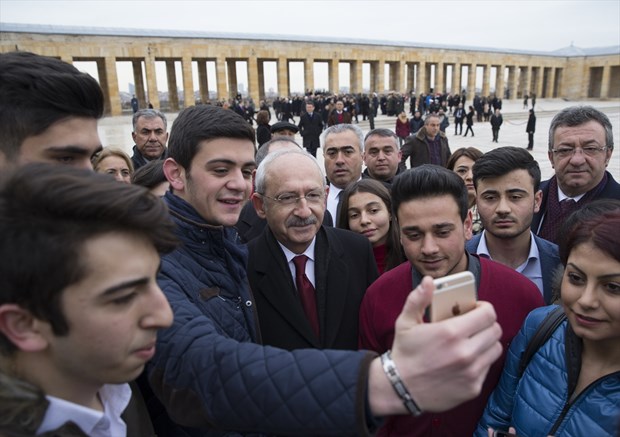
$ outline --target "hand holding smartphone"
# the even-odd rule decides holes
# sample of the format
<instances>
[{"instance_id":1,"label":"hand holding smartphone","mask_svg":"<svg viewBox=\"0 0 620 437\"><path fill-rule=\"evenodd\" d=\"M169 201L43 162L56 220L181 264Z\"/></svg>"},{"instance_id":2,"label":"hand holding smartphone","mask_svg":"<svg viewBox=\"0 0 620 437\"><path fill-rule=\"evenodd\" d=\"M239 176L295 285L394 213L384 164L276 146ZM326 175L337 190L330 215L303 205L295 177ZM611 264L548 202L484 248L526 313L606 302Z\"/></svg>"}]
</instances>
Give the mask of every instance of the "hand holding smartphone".
<instances>
[{"instance_id":1,"label":"hand holding smartphone","mask_svg":"<svg viewBox=\"0 0 620 437\"><path fill-rule=\"evenodd\" d=\"M463 314L473 309L476 305L476 291L474 275L470 271L465 271L434 280L435 290L430 310L429 321L436 322L458 315Z\"/></svg>"}]
</instances>

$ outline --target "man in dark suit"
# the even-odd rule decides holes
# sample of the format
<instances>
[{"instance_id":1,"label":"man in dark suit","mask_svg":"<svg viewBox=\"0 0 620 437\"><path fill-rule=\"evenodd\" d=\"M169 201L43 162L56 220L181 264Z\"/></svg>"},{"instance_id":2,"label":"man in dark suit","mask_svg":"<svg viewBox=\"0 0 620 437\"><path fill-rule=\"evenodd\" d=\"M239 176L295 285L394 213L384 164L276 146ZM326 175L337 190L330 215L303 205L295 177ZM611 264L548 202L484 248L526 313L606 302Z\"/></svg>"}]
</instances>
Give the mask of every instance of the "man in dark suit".
<instances>
[{"instance_id":1,"label":"man in dark suit","mask_svg":"<svg viewBox=\"0 0 620 437\"><path fill-rule=\"evenodd\" d=\"M556 243L558 239L557 233L560 226L573 211L596 199L620 199L620 185L606 169L613 153L613 135L611 122L605 114L591 106L573 106L560 111L552 120L549 132L549 148L548 155L556 174L540 185L543 195L541 207L532 222L532 230L541 237Z\"/></svg>"},{"instance_id":2,"label":"man in dark suit","mask_svg":"<svg viewBox=\"0 0 620 437\"><path fill-rule=\"evenodd\" d=\"M351 113L344 110L344 102L341 100L337 100L335 106L335 108L330 114L327 121L328 126L332 126L338 124L349 124L352 122L352 118Z\"/></svg>"},{"instance_id":3,"label":"man in dark suit","mask_svg":"<svg viewBox=\"0 0 620 437\"><path fill-rule=\"evenodd\" d=\"M466 249L471 253L492 259L514 269L535 283L543 296L546 304L550 304L554 301L553 290L554 273L561 264L557 245L534 235L531 231L530 226L534 213L539 210L542 197L540 186L541 173L538 163L526 149L515 147L501 147L489 151L476 161L473 167L473 178L477 194L476 204L484 229L482 233L475 236L466 243Z\"/></svg>"},{"instance_id":4,"label":"man in dark suit","mask_svg":"<svg viewBox=\"0 0 620 437\"><path fill-rule=\"evenodd\" d=\"M319 114L315 114L315 106L313 101L309 100L306 104L306 112L302 114L298 125L300 133L303 139L303 146L312 156L316 157L316 152L320 144L320 138L323 128L323 122L321 117Z\"/></svg>"},{"instance_id":5,"label":"man in dark suit","mask_svg":"<svg viewBox=\"0 0 620 437\"><path fill-rule=\"evenodd\" d=\"M249 243L248 277L255 299L264 344L289 349L310 348L357 349L359 308L366 289L378 276L375 260L368 239L349 231L321 226L325 210L326 187L318 162L308 154L292 151L280 151L268 155L257 170L256 187L252 200L259 216L266 219L268 225L263 234Z\"/></svg>"}]
</instances>

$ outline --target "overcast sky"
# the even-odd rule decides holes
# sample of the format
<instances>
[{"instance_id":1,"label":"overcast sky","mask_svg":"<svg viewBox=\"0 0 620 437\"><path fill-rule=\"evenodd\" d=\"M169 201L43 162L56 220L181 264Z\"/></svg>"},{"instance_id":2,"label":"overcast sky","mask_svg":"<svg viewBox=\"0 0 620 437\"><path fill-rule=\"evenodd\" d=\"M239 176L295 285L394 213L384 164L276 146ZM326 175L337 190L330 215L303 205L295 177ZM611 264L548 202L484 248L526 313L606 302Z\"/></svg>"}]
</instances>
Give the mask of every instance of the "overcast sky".
<instances>
[{"instance_id":1,"label":"overcast sky","mask_svg":"<svg viewBox=\"0 0 620 437\"><path fill-rule=\"evenodd\" d=\"M262 33L303 36L340 37L500 48L543 51L551 51L573 45L584 48L620 45L620 1L502 0L404 1L321 1L317 0L249 1L173 1L155 0L133 1L122 0L66 1L42 0L0 0L0 21L7 23L19 23L105 27L186 30L256 34Z\"/></svg>"},{"instance_id":2,"label":"overcast sky","mask_svg":"<svg viewBox=\"0 0 620 437\"><path fill-rule=\"evenodd\" d=\"M2 22L137 28L301 35L358 37L368 39L466 45L532 50L554 50L574 44L579 47L600 47L620 44L620 2L616 0L592 1L531 0L395 1L319 1L307 0L265 1L182 1L145 0L141 1L113 0L77 1L31 0L0 0L0 18Z\"/></svg>"}]
</instances>

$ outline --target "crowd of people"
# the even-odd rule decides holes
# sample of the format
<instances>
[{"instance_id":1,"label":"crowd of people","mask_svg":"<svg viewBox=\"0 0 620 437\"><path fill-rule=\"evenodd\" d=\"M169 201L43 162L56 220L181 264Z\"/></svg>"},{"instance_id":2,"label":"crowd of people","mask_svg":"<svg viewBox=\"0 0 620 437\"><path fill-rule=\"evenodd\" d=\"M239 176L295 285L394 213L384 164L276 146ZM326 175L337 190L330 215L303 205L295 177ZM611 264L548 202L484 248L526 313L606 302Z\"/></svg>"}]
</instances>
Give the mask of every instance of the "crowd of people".
<instances>
[{"instance_id":1,"label":"crowd of people","mask_svg":"<svg viewBox=\"0 0 620 437\"><path fill-rule=\"evenodd\" d=\"M466 113L466 93L442 100L420 96L406 136L389 129L372 129L364 136L345 98L301 99L298 125L286 117L286 102L281 102L281 117L271 125L261 107L256 130L250 118L231 107L205 104L183 109L169 130L165 114L154 108L137 109L133 115L133 156L101 144L96 126L104 107L102 90L92 77L59 60L24 52L0 53L0 338L0 434L8 436L41 435L69 436L376 435L385 436L492 435L494 431L553 436L616 435L620 428L620 207L620 185L606 168L614 152L612 125L605 113L588 106L572 106L557 112L550 126L548 155L555 173L543 182L539 164L526 148L498 147L486 153L472 147L451 151L442 124L452 114L457 136L476 108L475 100ZM435 290L434 281L464 271L475 278L477 304L471 312L430 323L427 313ZM396 95L385 99L386 114L403 117ZM379 96L369 96L369 111L382 108ZM322 111L333 103L333 110L325 118Z\"/></svg>"}]
</instances>

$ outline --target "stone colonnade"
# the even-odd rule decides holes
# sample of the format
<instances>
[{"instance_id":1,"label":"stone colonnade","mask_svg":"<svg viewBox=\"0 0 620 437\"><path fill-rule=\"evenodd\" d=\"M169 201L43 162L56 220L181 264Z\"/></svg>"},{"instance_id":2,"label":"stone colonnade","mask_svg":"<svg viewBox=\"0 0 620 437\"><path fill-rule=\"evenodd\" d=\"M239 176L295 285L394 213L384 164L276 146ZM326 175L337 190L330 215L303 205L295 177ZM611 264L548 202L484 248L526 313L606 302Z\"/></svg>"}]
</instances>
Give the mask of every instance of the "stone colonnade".
<instances>
[{"instance_id":1,"label":"stone colonnade","mask_svg":"<svg viewBox=\"0 0 620 437\"><path fill-rule=\"evenodd\" d=\"M290 95L289 67L291 62L302 62L305 89L314 89L314 72L316 63L327 64L330 92L340 92L339 69L347 63L349 71L349 93L362 93L363 71L369 71L370 91L380 93L391 91L402 93L414 92L460 92L465 89L470 99L476 91L484 95L494 94L503 98L519 98L533 93L540 98L562 97L571 99L620 97L620 58L617 53L597 56L562 57L553 55L478 50L344 43L186 37L73 35L12 32L0 32L0 52L24 50L59 58L67 62L86 61L96 62L100 82L106 99L106 113L118 116L122 111L118 85L117 62L131 62L136 95L142 108L149 102L155 107L160 107L155 62L165 62L170 111L209 100L209 89L217 89L217 100L237 95L238 60L247 65L248 95L257 101L265 96L265 65L271 62L276 64L278 95ZM177 68L179 64L182 77L182 105L177 88ZM216 84L209 84L207 69L215 67ZM198 91L194 90L194 71L197 71Z\"/></svg>"}]
</instances>

